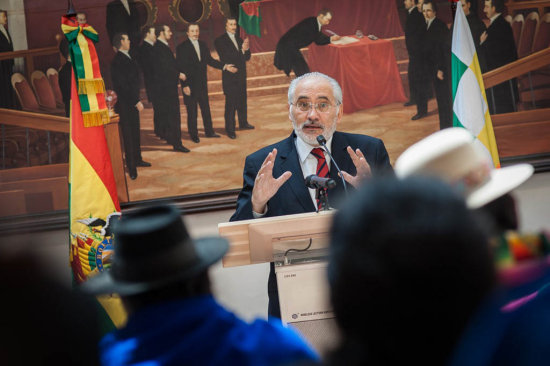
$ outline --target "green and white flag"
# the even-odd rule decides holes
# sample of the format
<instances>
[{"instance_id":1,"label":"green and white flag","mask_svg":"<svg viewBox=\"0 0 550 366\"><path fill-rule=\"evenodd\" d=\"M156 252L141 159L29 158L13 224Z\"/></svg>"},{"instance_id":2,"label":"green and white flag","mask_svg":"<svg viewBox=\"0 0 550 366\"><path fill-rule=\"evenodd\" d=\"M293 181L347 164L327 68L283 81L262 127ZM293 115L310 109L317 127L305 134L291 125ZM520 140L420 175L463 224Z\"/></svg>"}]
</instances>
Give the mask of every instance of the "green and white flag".
<instances>
[{"instance_id":1,"label":"green and white flag","mask_svg":"<svg viewBox=\"0 0 550 366\"><path fill-rule=\"evenodd\" d=\"M465 128L470 131L491 158L496 169L500 164L494 132L488 107L482 75L476 50L466 17L459 2L456 13L452 39L452 82L453 104L453 126Z\"/></svg>"}]
</instances>

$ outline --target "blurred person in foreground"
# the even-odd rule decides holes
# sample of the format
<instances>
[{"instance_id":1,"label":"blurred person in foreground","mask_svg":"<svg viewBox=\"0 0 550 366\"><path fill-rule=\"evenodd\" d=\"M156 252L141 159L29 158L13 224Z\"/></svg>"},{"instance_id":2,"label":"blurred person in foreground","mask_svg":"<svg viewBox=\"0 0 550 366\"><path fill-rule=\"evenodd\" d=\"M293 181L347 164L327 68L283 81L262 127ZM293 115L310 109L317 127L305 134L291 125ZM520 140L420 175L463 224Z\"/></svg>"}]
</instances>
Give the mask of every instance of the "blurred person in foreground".
<instances>
[{"instance_id":1,"label":"blurred person in foreground","mask_svg":"<svg viewBox=\"0 0 550 366\"><path fill-rule=\"evenodd\" d=\"M100 328L98 320L98 306L93 297L84 295L62 284L53 274L55 270L47 266L45 261L30 249L37 249L39 243L13 242L8 251L3 248L0 254L0 290L4 299L0 302L0 330L0 362L3 366L18 365L65 365L69 366L76 365L91 366L99 364L98 349L98 342L100 338ZM21 250L26 245L29 249Z\"/></svg>"},{"instance_id":2,"label":"blurred person in foreground","mask_svg":"<svg viewBox=\"0 0 550 366\"><path fill-rule=\"evenodd\" d=\"M221 259L228 249L228 241L218 237L191 239L177 209L172 206L153 206L123 215L115 229L115 254L111 270L90 279L82 286L84 290L93 294L118 293L129 316L127 326L105 336L100 343L101 360L104 365L152 364L159 365L213 365L224 364L247 365L276 365L307 360L316 360L317 356L296 333L277 322L257 320L250 324L244 322L218 304L211 293L208 268Z\"/></svg>"},{"instance_id":3,"label":"blurred person in foreground","mask_svg":"<svg viewBox=\"0 0 550 366\"><path fill-rule=\"evenodd\" d=\"M342 336L342 342L329 359L329 364L354 365L402 365L409 364L442 365L448 360L469 319L495 286L495 275L487 237L460 195L444 182L429 178L414 177L402 180L390 179L375 180L364 186L344 208L336 214L331 232L330 252L328 274L333 307Z\"/></svg>"},{"instance_id":4,"label":"blurred person in foreground","mask_svg":"<svg viewBox=\"0 0 550 366\"><path fill-rule=\"evenodd\" d=\"M471 321L452 359L451 365L542 365L550 363L550 337L546 334L550 324L550 296L549 292L550 276L549 266L550 238L547 233L523 233L518 231L519 226L515 199L511 192L531 177L534 168L528 164L518 164L492 170L490 158L480 142L463 128L452 128L434 133L408 148L396 161L396 176L403 178L418 175L437 177L444 180L465 198L469 208L475 212L477 218L491 237L491 250L497 273L499 287L481 307Z\"/></svg>"}]
</instances>

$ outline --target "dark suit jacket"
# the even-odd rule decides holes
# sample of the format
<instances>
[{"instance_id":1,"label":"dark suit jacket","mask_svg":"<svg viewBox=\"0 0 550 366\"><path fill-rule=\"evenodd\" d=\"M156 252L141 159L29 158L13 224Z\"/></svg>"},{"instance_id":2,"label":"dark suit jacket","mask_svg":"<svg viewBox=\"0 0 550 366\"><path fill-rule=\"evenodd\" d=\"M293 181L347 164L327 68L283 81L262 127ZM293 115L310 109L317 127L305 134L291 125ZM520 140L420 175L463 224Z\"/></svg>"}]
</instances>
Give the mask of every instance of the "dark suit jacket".
<instances>
[{"instance_id":1,"label":"dark suit jacket","mask_svg":"<svg viewBox=\"0 0 550 366\"><path fill-rule=\"evenodd\" d=\"M238 70L238 72L234 74L228 71L223 71L222 76L222 84L224 93L227 94L246 90L246 61L250 60L251 54L250 49L243 53L242 48L243 40L237 35L235 36L239 49L237 49L227 33L226 32L215 40L215 47L221 60L222 64L233 64Z\"/></svg>"},{"instance_id":2,"label":"dark suit jacket","mask_svg":"<svg viewBox=\"0 0 550 366\"><path fill-rule=\"evenodd\" d=\"M65 106L65 113L68 118L70 114L71 91L72 71L72 63L68 60L61 68L58 73L58 82L62 96L63 102Z\"/></svg>"},{"instance_id":3,"label":"dark suit jacket","mask_svg":"<svg viewBox=\"0 0 550 366\"><path fill-rule=\"evenodd\" d=\"M251 200L252 190L256 176L262 164L269 152L276 148L278 152L273 169L273 176L278 177L287 170L292 172L292 176L269 201L266 217L285 215L315 211L315 207L305 184L294 140L296 136L294 131L289 137L275 144L265 147L250 155L246 158L243 176L243 187L238 197L236 211L229 221L253 219ZM332 141L332 154L340 169L354 175L356 174L356 169L346 150L347 146L351 146L354 150L358 148L362 151L375 175L386 174L394 174L383 142L379 139L364 135L335 132ZM339 201L343 200L343 187L334 164L331 164L330 177L338 183L336 187L327 191L331 206L338 207ZM348 190L354 189L348 184Z\"/></svg>"},{"instance_id":4,"label":"dark suit jacket","mask_svg":"<svg viewBox=\"0 0 550 366\"><path fill-rule=\"evenodd\" d=\"M175 59L171 49L161 41L158 39L153 48L154 60L153 75L155 95L162 97L169 89L171 90L175 88L177 94L177 86L180 72L176 63L176 59Z\"/></svg>"},{"instance_id":5,"label":"dark suit jacket","mask_svg":"<svg viewBox=\"0 0 550 366\"><path fill-rule=\"evenodd\" d=\"M291 69L294 53L314 42L319 45L330 44L330 38L322 33L319 29L316 17L309 17L296 24L281 37L277 44L274 60L274 65L279 69L284 71L288 74Z\"/></svg>"},{"instance_id":6,"label":"dark suit jacket","mask_svg":"<svg viewBox=\"0 0 550 366\"><path fill-rule=\"evenodd\" d=\"M481 46L484 52L486 65L484 72L489 71L514 61L517 60L517 52L513 36L513 32L509 23L500 14L487 29L487 38Z\"/></svg>"},{"instance_id":7,"label":"dark suit jacket","mask_svg":"<svg viewBox=\"0 0 550 366\"><path fill-rule=\"evenodd\" d=\"M189 39L179 44L176 50L176 57L178 70L186 75L186 80L182 82L182 86L189 86L191 90L191 96L207 95L207 65L219 69L223 69L224 64L214 58L213 59L205 42L198 39L201 58L199 61L195 48Z\"/></svg>"},{"instance_id":8,"label":"dark suit jacket","mask_svg":"<svg viewBox=\"0 0 550 366\"><path fill-rule=\"evenodd\" d=\"M143 73L146 90L149 102L153 100L154 76L153 72L154 72L155 63L154 46L145 41L143 41L139 48L137 61L140 66Z\"/></svg>"},{"instance_id":9,"label":"dark suit jacket","mask_svg":"<svg viewBox=\"0 0 550 366\"><path fill-rule=\"evenodd\" d=\"M114 35L118 33L127 33L131 42L131 48L137 48L141 37L140 33L139 14L137 6L133 0L129 0L128 2L130 10L130 16L124 6L119 0L114 0L107 5L106 16L106 25L109 38L109 41L112 42Z\"/></svg>"},{"instance_id":10,"label":"dark suit jacket","mask_svg":"<svg viewBox=\"0 0 550 366\"><path fill-rule=\"evenodd\" d=\"M114 90L117 94L117 102L114 108L118 111L119 108L135 108L135 105L140 101L139 94L140 87L139 82L139 69L136 61L128 57L121 52L117 52L111 64L111 76Z\"/></svg>"},{"instance_id":11,"label":"dark suit jacket","mask_svg":"<svg viewBox=\"0 0 550 366\"><path fill-rule=\"evenodd\" d=\"M423 45L423 54L426 71L428 77L432 77L435 76L438 70L442 70L446 79L450 78L451 52L451 37L450 32L446 24L438 18L435 18L430 26L425 33Z\"/></svg>"},{"instance_id":12,"label":"dark suit jacket","mask_svg":"<svg viewBox=\"0 0 550 366\"><path fill-rule=\"evenodd\" d=\"M4 107L9 108L13 107L13 92L11 84L11 76L13 72L14 59L9 59L0 61L0 107ZM0 52L9 52L13 51L13 45L11 37L7 28L6 29L8 35L7 39L4 34L0 31Z\"/></svg>"},{"instance_id":13,"label":"dark suit jacket","mask_svg":"<svg viewBox=\"0 0 550 366\"><path fill-rule=\"evenodd\" d=\"M405 33L405 40L408 53L410 58L420 58L422 51L422 44L424 35L426 31L426 24L424 16L419 12L417 7L415 6L411 12L407 14L404 33Z\"/></svg>"}]
</instances>

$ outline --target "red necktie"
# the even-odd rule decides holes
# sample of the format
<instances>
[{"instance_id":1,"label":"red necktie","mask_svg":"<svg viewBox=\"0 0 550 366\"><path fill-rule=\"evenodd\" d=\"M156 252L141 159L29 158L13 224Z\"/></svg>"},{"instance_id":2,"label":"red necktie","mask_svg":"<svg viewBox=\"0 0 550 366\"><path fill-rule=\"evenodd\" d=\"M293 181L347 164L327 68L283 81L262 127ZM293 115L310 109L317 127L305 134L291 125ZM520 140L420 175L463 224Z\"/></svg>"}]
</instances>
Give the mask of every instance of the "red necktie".
<instances>
[{"instance_id":1,"label":"red necktie","mask_svg":"<svg viewBox=\"0 0 550 366\"><path fill-rule=\"evenodd\" d=\"M324 154L323 149L319 148L315 148L311 150L311 154L316 158L318 162L317 164L316 175L322 178L327 178L329 175L329 171ZM317 199L317 206L320 210L321 209L319 199Z\"/></svg>"}]
</instances>

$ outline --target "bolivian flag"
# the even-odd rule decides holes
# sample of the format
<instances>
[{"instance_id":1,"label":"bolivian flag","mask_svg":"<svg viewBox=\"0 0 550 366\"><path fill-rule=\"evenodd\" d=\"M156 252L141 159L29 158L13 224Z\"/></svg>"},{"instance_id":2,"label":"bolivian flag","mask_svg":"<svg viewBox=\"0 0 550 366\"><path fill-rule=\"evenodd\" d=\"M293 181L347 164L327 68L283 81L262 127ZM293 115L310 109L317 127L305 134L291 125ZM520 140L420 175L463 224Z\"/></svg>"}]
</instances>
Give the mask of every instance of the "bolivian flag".
<instances>
[{"instance_id":1,"label":"bolivian flag","mask_svg":"<svg viewBox=\"0 0 550 366\"><path fill-rule=\"evenodd\" d=\"M478 58L469 26L459 1L455 17L452 39L452 81L453 103L453 126L467 128L476 138L476 142L483 147L493 162L495 168L499 168L500 164L494 132L486 98L483 80Z\"/></svg>"},{"instance_id":2,"label":"bolivian flag","mask_svg":"<svg viewBox=\"0 0 550 366\"><path fill-rule=\"evenodd\" d=\"M120 215L120 209L111 161L104 130L103 124L86 124L83 117L90 114L90 109L82 111L82 100L88 102L87 107L93 106L93 102L100 106L97 90L89 88L85 94L78 90L79 79L74 70L85 70L84 62L90 65L99 64L93 43L78 38L85 37L79 29L79 36L68 38L70 47L76 47L74 43L85 44L87 47L81 47L77 57L73 58L73 71L71 85L69 188L70 228L70 260L74 282L78 284L85 281L89 277L109 268L113 252L111 231L113 223ZM120 326L125 322L126 316L118 297L106 296L98 298L105 312L104 332L111 330L116 326ZM96 84L102 85L101 75L93 72ZM72 20L63 17L63 26Z\"/></svg>"}]
</instances>

